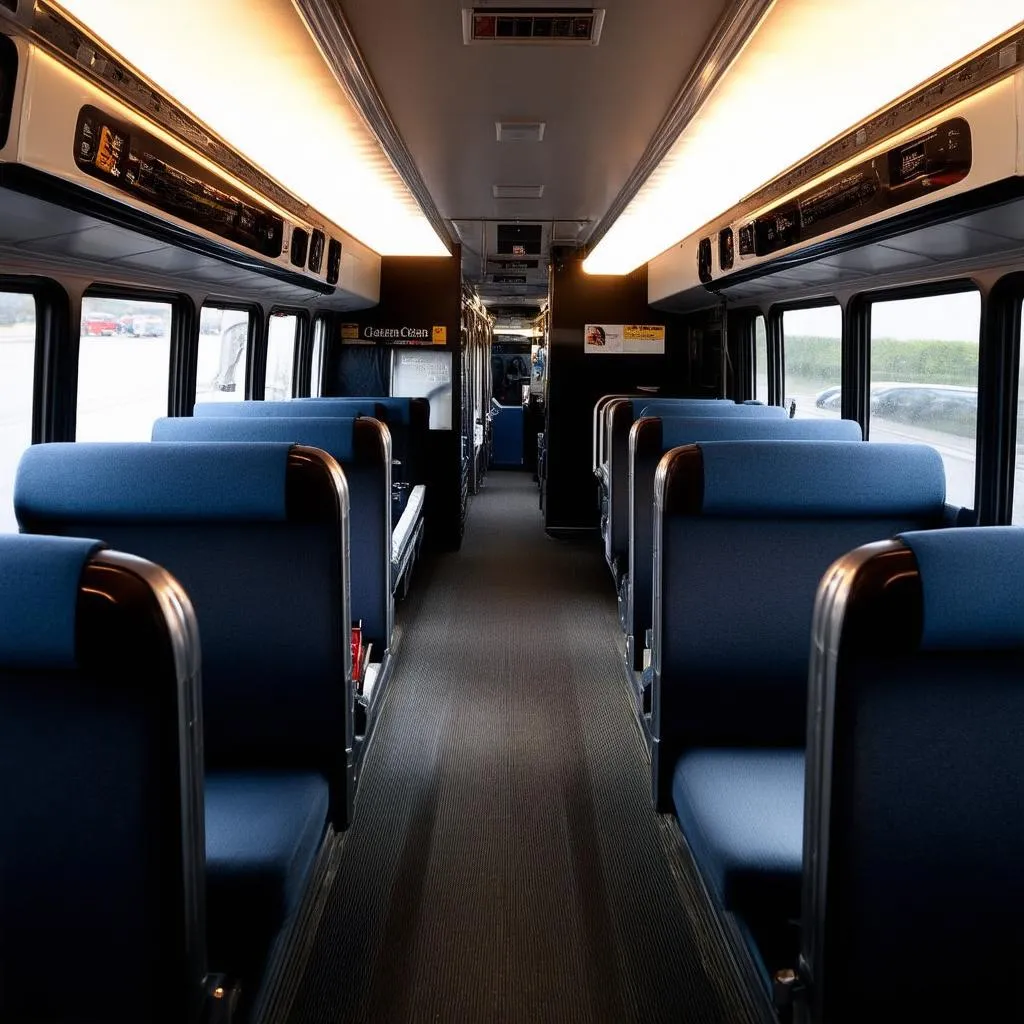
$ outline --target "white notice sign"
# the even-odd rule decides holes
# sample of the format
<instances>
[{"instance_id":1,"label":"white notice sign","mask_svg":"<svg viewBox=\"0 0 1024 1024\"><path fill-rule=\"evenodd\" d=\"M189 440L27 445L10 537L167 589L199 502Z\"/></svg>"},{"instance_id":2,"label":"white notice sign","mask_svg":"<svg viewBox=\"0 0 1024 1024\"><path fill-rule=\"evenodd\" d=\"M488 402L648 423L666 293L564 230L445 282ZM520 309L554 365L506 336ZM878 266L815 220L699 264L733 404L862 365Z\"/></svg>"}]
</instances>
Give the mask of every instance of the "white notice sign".
<instances>
[{"instance_id":1,"label":"white notice sign","mask_svg":"<svg viewBox=\"0 0 1024 1024\"><path fill-rule=\"evenodd\" d=\"M658 325L609 325L587 324L584 329L584 349L587 354L638 354L663 355L665 350L665 327Z\"/></svg>"}]
</instances>

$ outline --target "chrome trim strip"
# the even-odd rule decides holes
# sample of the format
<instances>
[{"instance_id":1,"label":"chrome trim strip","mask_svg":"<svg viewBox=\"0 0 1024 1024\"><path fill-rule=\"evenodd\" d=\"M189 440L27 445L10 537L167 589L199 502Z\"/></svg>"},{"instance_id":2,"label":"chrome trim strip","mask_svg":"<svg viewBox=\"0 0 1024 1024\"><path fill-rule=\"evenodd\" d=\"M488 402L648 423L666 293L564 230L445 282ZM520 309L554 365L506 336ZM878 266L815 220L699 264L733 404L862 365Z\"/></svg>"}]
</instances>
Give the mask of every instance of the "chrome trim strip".
<instances>
[{"instance_id":1,"label":"chrome trim strip","mask_svg":"<svg viewBox=\"0 0 1024 1024\"><path fill-rule=\"evenodd\" d=\"M653 676L650 713L652 740L658 742L661 738L661 637L663 630L662 622L664 550L663 536L666 519L665 504L667 485L671 463L682 448L673 448L662 456L656 470L654 488L653 537L652 596L652 641L651 664Z\"/></svg>"},{"instance_id":2,"label":"chrome trim strip","mask_svg":"<svg viewBox=\"0 0 1024 1024\"><path fill-rule=\"evenodd\" d=\"M90 564L140 579L151 592L163 617L172 652L177 685L178 733L180 751L179 776L181 797L182 845L185 933L189 945L186 954L198 984L206 973L205 867L204 761L200 637L197 619L188 594L178 580L162 567L138 556L103 548L91 557Z\"/></svg>"},{"instance_id":3,"label":"chrome trim strip","mask_svg":"<svg viewBox=\"0 0 1024 1024\"><path fill-rule=\"evenodd\" d=\"M799 971L806 986L813 1019L819 1019L823 974L824 921L827 910L827 880L831 823L830 819L837 666L844 621L858 575L875 557L903 549L903 545L894 539L865 544L836 560L825 573L819 584L814 605L809 669L803 850L801 947Z\"/></svg>"},{"instance_id":4,"label":"chrome trim strip","mask_svg":"<svg viewBox=\"0 0 1024 1024\"><path fill-rule=\"evenodd\" d=\"M603 216L597 223L586 241L587 252L592 251L640 190L705 102L776 0L735 0L720 19L633 171Z\"/></svg>"},{"instance_id":5,"label":"chrome trim strip","mask_svg":"<svg viewBox=\"0 0 1024 1024\"><path fill-rule=\"evenodd\" d=\"M413 157L394 122L337 0L291 0L337 81L376 138L443 243L454 254L458 243L449 223L441 214L420 174Z\"/></svg>"}]
</instances>

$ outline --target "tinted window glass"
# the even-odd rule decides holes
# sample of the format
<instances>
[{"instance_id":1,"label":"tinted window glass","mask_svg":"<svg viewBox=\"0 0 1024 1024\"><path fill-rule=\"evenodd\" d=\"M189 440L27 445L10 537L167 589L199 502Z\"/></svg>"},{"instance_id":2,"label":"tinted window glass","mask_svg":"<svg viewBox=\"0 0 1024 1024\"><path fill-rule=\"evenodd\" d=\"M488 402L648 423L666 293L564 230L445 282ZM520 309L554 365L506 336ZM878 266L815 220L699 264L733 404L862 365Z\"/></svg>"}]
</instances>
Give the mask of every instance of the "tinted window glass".
<instances>
[{"instance_id":1,"label":"tinted window glass","mask_svg":"<svg viewBox=\"0 0 1024 1024\"><path fill-rule=\"evenodd\" d=\"M976 292L962 293L871 303L871 381L869 441L922 442L933 445L942 457L946 469L947 499L952 505L974 506L980 313L980 295Z\"/></svg>"},{"instance_id":2,"label":"tinted window glass","mask_svg":"<svg viewBox=\"0 0 1024 1024\"><path fill-rule=\"evenodd\" d=\"M36 306L33 296L18 293L0 292L0 532L18 532L13 509L13 485L18 462L31 441L34 379Z\"/></svg>"},{"instance_id":3,"label":"tinted window glass","mask_svg":"<svg viewBox=\"0 0 1024 1024\"><path fill-rule=\"evenodd\" d=\"M80 334L76 439L82 441L149 441L154 420L168 414L171 311L170 303L86 296L83 300Z\"/></svg>"},{"instance_id":4,"label":"tinted window glass","mask_svg":"<svg viewBox=\"0 0 1024 1024\"><path fill-rule=\"evenodd\" d=\"M298 317L290 314L276 314L270 317L268 328L268 344L267 363L264 396L266 400L284 400L293 397L294 356L298 324Z\"/></svg>"},{"instance_id":5,"label":"tinted window glass","mask_svg":"<svg viewBox=\"0 0 1024 1024\"><path fill-rule=\"evenodd\" d=\"M838 305L785 311L782 317L785 373L784 384L784 404L788 410L795 405L795 417L840 417L840 407L842 313Z\"/></svg>"},{"instance_id":6,"label":"tinted window glass","mask_svg":"<svg viewBox=\"0 0 1024 1024\"><path fill-rule=\"evenodd\" d=\"M245 397L248 355L249 314L241 310L204 307L201 314L197 369L196 402L227 401L242 401Z\"/></svg>"}]
</instances>

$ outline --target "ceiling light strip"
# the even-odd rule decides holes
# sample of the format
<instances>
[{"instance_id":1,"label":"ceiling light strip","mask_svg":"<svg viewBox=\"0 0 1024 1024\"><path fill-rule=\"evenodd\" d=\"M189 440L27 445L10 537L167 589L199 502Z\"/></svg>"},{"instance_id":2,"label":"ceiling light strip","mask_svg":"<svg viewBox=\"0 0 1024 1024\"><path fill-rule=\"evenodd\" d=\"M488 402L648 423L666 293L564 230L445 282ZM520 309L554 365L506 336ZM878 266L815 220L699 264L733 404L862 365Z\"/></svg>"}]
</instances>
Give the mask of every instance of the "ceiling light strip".
<instances>
[{"instance_id":1,"label":"ceiling light strip","mask_svg":"<svg viewBox=\"0 0 1024 1024\"><path fill-rule=\"evenodd\" d=\"M46 0L35 0L26 25L28 37L57 59L94 82L229 172L235 177L300 219L309 220L314 215L310 205L286 189L195 118L189 112L123 60L109 47Z\"/></svg>"},{"instance_id":2,"label":"ceiling light strip","mask_svg":"<svg viewBox=\"0 0 1024 1024\"><path fill-rule=\"evenodd\" d=\"M734 0L716 26L693 66L693 70L683 84L651 139L637 165L587 239L587 252L591 251L608 231L671 149L690 121L708 97L776 0Z\"/></svg>"},{"instance_id":3,"label":"ceiling light strip","mask_svg":"<svg viewBox=\"0 0 1024 1024\"><path fill-rule=\"evenodd\" d=\"M338 0L291 0L337 81L370 130L376 137L385 154L417 202L425 216L449 252L454 252L457 243L450 224L441 214L420 174L412 155L397 128L364 59Z\"/></svg>"}]
</instances>

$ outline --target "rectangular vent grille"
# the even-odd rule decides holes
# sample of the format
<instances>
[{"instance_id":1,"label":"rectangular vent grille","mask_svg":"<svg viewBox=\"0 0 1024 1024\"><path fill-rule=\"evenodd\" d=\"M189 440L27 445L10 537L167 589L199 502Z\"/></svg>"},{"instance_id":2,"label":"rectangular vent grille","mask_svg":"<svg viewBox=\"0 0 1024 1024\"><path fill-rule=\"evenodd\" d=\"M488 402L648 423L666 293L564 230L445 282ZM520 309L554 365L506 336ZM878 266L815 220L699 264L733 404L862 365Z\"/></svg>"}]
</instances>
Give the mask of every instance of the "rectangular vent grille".
<instances>
[{"instance_id":1,"label":"rectangular vent grille","mask_svg":"<svg viewBox=\"0 0 1024 1024\"><path fill-rule=\"evenodd\" d=\"M541 11L511 7L506 9L496 8L463 8L463 34L465 43L595 45L599 43L605 13L604 9L573 8Z\"/></svg>"},{"instance_id":2,"label":"rectangular vent grille","mask_svg":"<svg viewBox=\"0 0 1024 1024\"><path fill-rule=\"evenodd\" d=\"M493 197L497 199L541 199L544 193L545 185L500 185L494 184L492 188Z\"/></svg>"},{"instance_id":3,"label":"rectangular vent grille","mask_svg":"<svg viewBox=\"0 0 1024 1024\"><path fill-rule=\"evenodd\" d=\"M547 123L543 121L495 121L496 137L497 142L526 142L539 143L543 141Z\"/></svg>"}]
</instances>

